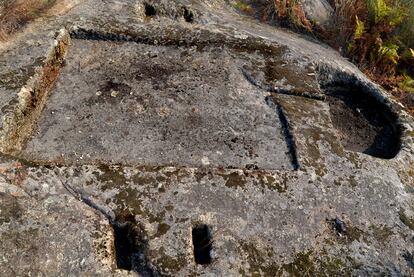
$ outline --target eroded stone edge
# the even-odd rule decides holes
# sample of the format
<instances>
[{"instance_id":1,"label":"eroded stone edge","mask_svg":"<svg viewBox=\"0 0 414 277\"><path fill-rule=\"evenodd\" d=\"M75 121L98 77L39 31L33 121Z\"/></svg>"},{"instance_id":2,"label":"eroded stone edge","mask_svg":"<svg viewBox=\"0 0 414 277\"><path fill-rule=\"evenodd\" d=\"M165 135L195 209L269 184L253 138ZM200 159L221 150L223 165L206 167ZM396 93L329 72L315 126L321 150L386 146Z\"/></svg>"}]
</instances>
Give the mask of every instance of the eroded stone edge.
<instances>
[{"instance_id":1,"label":"eroded stone edge","mask_svg":"<svg viewBox=\"0 0 414 277\"><path fill-rule=\"evenodd\" d=\"M23 146L25 142L31 135L34 129L35 124L40 116L48 97L59 74L60 68L62 67L71 39L69 33L66 29L61 29L48 53L43 66L37 69L35 75L29 79L25 86L21 88L18 94L18 102L14 110L3 116L2 120L4 128L0 133L0 151L7 154L12 154L18 152Z\"/></svg>"}]
</instances>

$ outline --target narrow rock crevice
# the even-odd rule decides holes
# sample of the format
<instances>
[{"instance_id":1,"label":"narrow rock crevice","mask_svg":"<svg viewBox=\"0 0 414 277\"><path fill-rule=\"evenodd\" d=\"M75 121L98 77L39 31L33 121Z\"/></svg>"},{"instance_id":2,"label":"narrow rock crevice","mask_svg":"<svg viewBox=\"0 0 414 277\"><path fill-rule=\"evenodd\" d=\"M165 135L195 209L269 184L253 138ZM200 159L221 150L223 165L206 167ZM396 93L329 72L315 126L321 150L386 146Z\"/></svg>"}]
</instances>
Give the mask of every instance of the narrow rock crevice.
<instances>
[{"instance_id":1,"label":"narrow rock crevice","mask_svg":"<svg viewBox=\"0 0 414 277\"><path fill-rule=\"evenodd\" d=\"M326 99L325 95L320 93L315 90L315 91L297 88L287 88L273 87L267 84L263 84L255 79L248 71L241 67L241 71L245 79L251 84L256 87L257 87L262 90L277 94L281 94L291 96L301 97L320 101L324 101Z\"/></svg>"},{"instance_id":2,"label":"narrow rock crevice","mask_svg":"<svg viewBox=\"0 0 414 277\"><path fill-rule=\"evenodd\" d=\"M271 108L275 110L280 121L282 134L285 140L287 146L288 152L289 157L293 168L294 170L298 170L300 167L295 139L291 130L290 124L288 119L282 107L282 106L269 96L268 95L265 99L267 105Z\"/></svg>"},{"instance_id":3,"label":"narrow rock crevice","mask_svg":"<svg viewBox=\"0 0 414 277\"><path fill-rule=\"evenodd\" d=\"M154 6L148 3L144 3L145 15L147 17L151 17L156 16L157 12Z\"/></svg>"},{"instance_id":4,"label":"narrow rock crevice","mask_svg":"<svg viewBox=\"0 0 414 277\"><path fill-rule=\"evenodd\" d=\"M187 8L188 7L183 7L183 17L185 21L189 23L193 23L194 21L194 15L193 11Z\"/></svg>"},{"instance_id":5,"label":"narrow rock crevice","mask_svg":"<svg viewBox=\"0 0 414 277\"><path fill-rule=\"evenodd\" d=\"M63 182L62 181L62 186L76 199L84 203L91 208L97 211L106 217L108 221L112 224L115 220L115 215L111 209L110 211L110 209L93 202L87 194L81 191L76 189L72 186L67 183Z\"/></svg>"}]
</instances>

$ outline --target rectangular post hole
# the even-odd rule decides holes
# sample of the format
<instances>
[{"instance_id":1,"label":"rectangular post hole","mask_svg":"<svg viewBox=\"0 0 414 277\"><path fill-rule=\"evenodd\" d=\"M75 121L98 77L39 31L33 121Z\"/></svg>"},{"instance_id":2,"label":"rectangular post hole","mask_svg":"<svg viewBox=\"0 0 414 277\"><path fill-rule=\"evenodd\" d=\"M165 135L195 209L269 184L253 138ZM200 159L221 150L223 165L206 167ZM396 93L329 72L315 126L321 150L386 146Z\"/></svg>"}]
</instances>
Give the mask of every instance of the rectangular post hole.
<instances>
[{"instance_id":1,"label":"rectangular post hole","mask_svg":"<svg viewBox=\"0 0 414 277\"><path fill-rule=\"evenodd\" d=\"M137 272L139 276L160 276L157 270L148 259L148 243L146 234L144 229L140 224L136 222L132 215L129 215L129 221L122 220L122 222L111 222L114 230L114 238L116 257L117 268Z\"/></svg>"},{"instance_id":2,"label":"rectangular post hole","mask_svg":"<svg viewBox=\"0 0 414 277\"><path fill-rule=\"evenodd\" d=\"M213 241L210 229L207 225L196 225L192 230L192 238L194 250L194 258L196 263L204 265L206 264L210 264L212 261L211 253L212 249L212 245Z\"/></svg>"},{"instance_id":3,"label":"rectangular post hole","mask_svg":"<svg viewBox=\"0 0 414 277\"><path fill-rule=\"evenodd\" d=\"M134 250L133 239L131 236L132 230L133 228L130 223L125 223L123 224L114 224L113 227L114 231L115 247L117 267L121 269L132 271L132 264L133 263L132 258Z\"/></svg>"}]
</instances>

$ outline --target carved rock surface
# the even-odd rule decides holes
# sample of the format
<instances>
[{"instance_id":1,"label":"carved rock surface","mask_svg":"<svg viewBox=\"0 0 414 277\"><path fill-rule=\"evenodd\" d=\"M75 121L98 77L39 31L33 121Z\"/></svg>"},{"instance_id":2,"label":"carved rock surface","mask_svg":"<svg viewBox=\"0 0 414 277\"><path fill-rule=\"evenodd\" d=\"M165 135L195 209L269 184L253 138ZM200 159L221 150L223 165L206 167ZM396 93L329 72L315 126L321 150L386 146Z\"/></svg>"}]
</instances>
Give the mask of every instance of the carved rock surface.
<instances>
[{"instance_id":1,"label":"carved rock surface","mask_svg":"<svg viewBox=\"0 0 414 277\"><path fill-rule=\"evenodd\" d=\"M84 1L67 0L60 3L60 11L31 23L21 34L0 46L0 150L0 276L222 276L414 276L414 121L383 89L370 81L357 68L331 49L305 38L242 16L224 0Z\"/></svg>"}]
</instances>

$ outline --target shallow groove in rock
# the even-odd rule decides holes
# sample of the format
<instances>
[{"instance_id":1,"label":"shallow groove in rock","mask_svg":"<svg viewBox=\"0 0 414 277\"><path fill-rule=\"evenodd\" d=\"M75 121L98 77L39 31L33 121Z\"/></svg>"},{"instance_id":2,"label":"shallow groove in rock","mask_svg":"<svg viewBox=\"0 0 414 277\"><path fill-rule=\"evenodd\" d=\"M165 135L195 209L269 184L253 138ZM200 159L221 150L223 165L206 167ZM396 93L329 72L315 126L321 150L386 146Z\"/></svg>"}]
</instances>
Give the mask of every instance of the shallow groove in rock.
<instances>
[{"instance_id":1,"label":"shallow groove in rock","mask_svg":"<svg viewBox=\"0 0 414 277\"><path fill-rule=\"evenodd\" d=\"M162 29L152 26L144 30L118 29L110 31L103 31L98 28L94 29L79 27L77 26L69 30L70 35L72 39L106 41L132 42L150 45L174 46L197 47L200 51L205 47L213 46L222 47L228 47L238 52L258 53L270 57L275 55L279 56L285 52L287 47L279 45L270 45L261 38L252 37L240 38L229 37L219 33L211 33L207 30L201 29L194 30L177 26L171 29Z\"/></svg>"},{"instance_id":2,"label":"shallow groove in rock","mask_svg":"<svg viewBox=\"0 0 414 277\"><path fill-rule=\"evenodd\" d=\"M282 88L275 88L269 85L260 83L248 72L245 69L241 68L242 73L245 78L249 83L258 88L269 92L277 94L281 94L291 96L302 97L306 98L320 101L324 101L326 98L326 96L317 92L314 92L301 89L294 88L290 89Z\"/></svg>"}]
</instances>

